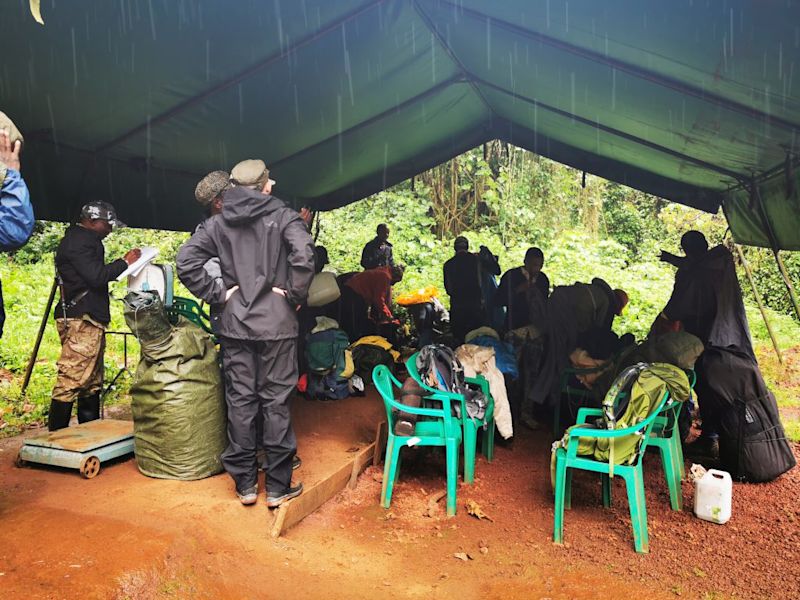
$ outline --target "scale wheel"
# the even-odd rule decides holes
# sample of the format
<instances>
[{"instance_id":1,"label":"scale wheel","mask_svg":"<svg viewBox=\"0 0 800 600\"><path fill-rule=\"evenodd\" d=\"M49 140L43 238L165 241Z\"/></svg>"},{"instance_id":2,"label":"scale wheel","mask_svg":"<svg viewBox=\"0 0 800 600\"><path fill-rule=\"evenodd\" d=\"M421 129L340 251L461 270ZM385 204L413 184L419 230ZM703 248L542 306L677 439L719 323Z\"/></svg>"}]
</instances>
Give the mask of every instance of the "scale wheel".
<instances>
[{"instance_id":1,"label":"scale wheel","mask_svg":"<svg viewBox=\"0 0 800 600\"><path fill-rule=\"evenodd\" d=\"M81 460L79 468L80 474L87 479L93 479L100 471L100 460L95 456L89 456Z\"/></svg>"},{"instance_id":2,"label":"scale wheel","mask_svg":"<svg viewBox=\"0 0 800 600\"><path fill-rule=\"evenodd\" d=\"M21 451L16 454L14 463L17 468L21 468L27 466L28 462L21 458Z\"/></svg>"}]
</instances>

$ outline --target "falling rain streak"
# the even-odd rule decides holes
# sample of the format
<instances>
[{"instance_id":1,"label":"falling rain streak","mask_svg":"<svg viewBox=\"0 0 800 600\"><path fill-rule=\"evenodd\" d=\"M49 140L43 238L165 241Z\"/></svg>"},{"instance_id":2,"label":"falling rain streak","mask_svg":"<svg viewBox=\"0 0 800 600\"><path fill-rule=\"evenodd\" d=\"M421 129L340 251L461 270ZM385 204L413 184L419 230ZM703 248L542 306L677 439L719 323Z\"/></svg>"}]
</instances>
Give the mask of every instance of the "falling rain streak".
<instances>
[{"instance_id":1,"label":"falling rain streak","mask_svg":"<svg viewBox=\"0 0 800 600\"><path fill-rule=\"evenodd\" d=\"M24 44L33 51L21 66L1 65L0 94L16 103L15 109L38 118L34 130L50 129L57 144L56 117L62 144L75 144L81 121L71 103L86 105L99 123L108 122L121 130L91 144L110 142L121 157L146 135L147 172L174 159L163 150L179 148L181 141L170 139L201 118L224 118L234 132L258 115L286 137L300 131L286 170L295 174L305 155L324 162L334 195L349 185L343 146L347 134L349 152L361 131L376 183L383 144L382 184L402 174L398 145L382 129L390 119L402 123L405 113L432 119L420 136L422 155L442 146L452 122L438 101L455 88L437 87L427 112L425 72L436 86L440 72L473 99L482 95L483 111L512 127L533 120L532 145L547 140L593 148L605 161L625 169L615 135L647 138L625 144L643 143L736 164L737 169L756 172L776 165L778 148L796 147L798 103L792 81L800 45L800 27L788 17L796 15L796 4L773 3L787 17L770 38L760 27L771 9L738 2L676 3L622 14L610 3L545 2L520 4L516 14L511 3L412 0L395 2L353 2L346 9L320 0L227 3L154 0L91 1L89 10L69 13L60 1L46 3L55 17L39 35L53 36L48 46L33 38ZM238 156L237 132L231 139L196 144L181 166L194 172ZM152 88L152 99L121 110L112 102ZM219 36L232 21L241 25L241 38ZM281 160L279 143L269 139L266 157ZM572 138L559 139L558 127L569 119ZM58 81L62 89L41 89L49 81ZM394 147L395 166L390 174L389 148ZM336 133L330 102L336 97ZM449 116L472 102L455 103ZM470 90L458 76L475 81ZM158 193L160 178L147 191Z\"/></svg>"},{"instance_id":2,"label":"falling rain streak","mask_svg":"<svg viewBox=\"0 0 800 600\"><path fill-rule=\"evenodd\" d=\"M337 138L338 166L339 174L343 174L343 139L342 141L343 134L342 111L342 101L341 94L337 94L337 131L338 133Z\"/></svg>"},{"instance_id":3,"label":"falling rain streak","mask_svg":"<svg viewBox=\"0 0 800 600\"><path fill-rule=\"evenodd\" d=\"M75 32L74 28L71 28L71 41L72 55L73 77L73 87L78 87L77 61L77 57L75 36Z\"/></svg>"}]
</instances>

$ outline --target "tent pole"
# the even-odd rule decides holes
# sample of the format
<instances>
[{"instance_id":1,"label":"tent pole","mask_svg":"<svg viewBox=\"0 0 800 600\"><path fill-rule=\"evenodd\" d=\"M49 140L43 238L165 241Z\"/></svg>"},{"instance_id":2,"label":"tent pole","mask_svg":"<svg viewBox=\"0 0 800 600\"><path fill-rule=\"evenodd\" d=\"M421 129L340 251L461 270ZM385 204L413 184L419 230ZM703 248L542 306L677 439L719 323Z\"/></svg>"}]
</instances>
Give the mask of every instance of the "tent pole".
<instances>
[{"instance_id":1,"label":"tent pole","mask_svg":"<svg viewBox=\"0 0 800 600\"><path fill-rule=\"evenodd\" d=\"M783 364L783 358L776 338L770 323L758 289L750 267L739 244L733 243L740 261L744 268L746 273L759 309L767 329L780 364Z\"/></svg>"},{"instance_id":2,"label":"tent pole","mask_svg":"<svg viewBox=\"0 0 800 600\"><path fill-rule=\"evenodd\" d=\"M33 350L28 363L21 388L21 395L23 397L29 384L46 327L57 288L57 281L54 277L53 283L42 319Z\"/></svg>"},{"instance_id":3,"label":"tent pole","mask_svg":"<svg viewBox=\"0 0 800 600\"><path fill-rule=\"evenodd\" d=\"M786 267L779 253L779 249L773 249L774 254L777 264L785 285L788 291L790 299L794 308L795 313L799 321L800 319L800 305Z\"/></svg>"},{"instance_id":4,"label":"tent pole","mask_svg":"<svg viewBox=\"0 0 800 600\"><path fill-rule=\"evenodd\" d=\"M754 198L757 205L772 247L773 253L784 283L786 287L797 318L800 320L800 306L790 278L781 257L779 253L780 248L774 231L765 209L757 183L752 180L750 189L751 193L751 202Z\"/></svg>"}]
</instances>

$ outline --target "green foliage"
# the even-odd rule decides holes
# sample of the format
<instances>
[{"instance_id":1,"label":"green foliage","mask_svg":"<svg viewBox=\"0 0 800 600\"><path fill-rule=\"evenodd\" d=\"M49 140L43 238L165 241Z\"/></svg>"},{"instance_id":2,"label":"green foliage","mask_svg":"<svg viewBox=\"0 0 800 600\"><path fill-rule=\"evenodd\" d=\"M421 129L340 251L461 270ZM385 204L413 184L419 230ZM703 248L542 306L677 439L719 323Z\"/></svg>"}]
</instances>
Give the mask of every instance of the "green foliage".
<instances>
[{"instance_id":1,"label":"green foliage","mask_svg":"<svg viewBox=\"0 0 800 600\"><path fill-rule=\"evenodd\" d=\"M452 243L456 234L466 235L473 251L483 244L499 257L503 272L521 264L527 247L538 246L546 253L544 269L554 286L600 277L629 293L630 305L614 326L618 333L631 332L641 340L669 297L674 279L674 268L657 260L660 249L680 254L679 239L686 230L699 229L713 246L723 241L726 230L724 218L663 201L627 188L582 173L513 147L494 142L485 150L478 148L418 178L412 191L409 181L354 204L320 215L319 240L328 250L332 269L339 273L361 270L360 257L364 244L374 237L377 224L388 223L396 261L407 265L405 279L395 287L395 295L432 284L439 288L442 301L448 304L442 281L442 264L453 255ZM25 247L10 255L0 255L0 270L8 315L4 337L0 342L0 426L13 431L26 424L40 419L49 402L60 345L50 317L27 397L20 397L19 388L53 280L53 254L66 226L58 223L37 223L35 235ZM783 314L768 310L783 349L796 346L800 327L792 315L785 288L768 250L748 248L746 252L767 305ZM179 247L189 236L185 233L127 229L112 233L105 241L107 259L119 257L132 247L153 246L159 249L159 262L173 263ZM770 352L769 338L747 285L743 285L752 334L760 353ZM105 356L109 378L123 366L122 336L112 336ZM797 399L780 388L780 373L765 373L782 406L797 406ZM800 253L782 253L795 283L800 282ZM119 301L112 301L112 330L127 331ZM131 337L127 355L134 365L139 355L136 341ZM119 300L125 292L124 283L112 284L112 295ZM115 397L125 398L129 378L123 377ZM797 436L800 429L789 422L787 429ZM177 282L176 295L189 295Z\"/></svg>"},{"instance_id":2,"label":"green foliage","mask_svg":"<svg viewBox=\"0 0 800 600\"><path fill-rule=\"evenodd\" d=\"M795 313L786 287L777 265L775 257L771 250L762 248L747 247L742 249L753 273L753 277L763 302L768 306L781 313L788 315L794 315ZM800 289L796 286L800 285L800 252L784 252L780 253L795 289L796 296L800 297ZM755 297L749 284L743 278L743 288L748 299L755 303Z\"/></svg>"}]
</instances>

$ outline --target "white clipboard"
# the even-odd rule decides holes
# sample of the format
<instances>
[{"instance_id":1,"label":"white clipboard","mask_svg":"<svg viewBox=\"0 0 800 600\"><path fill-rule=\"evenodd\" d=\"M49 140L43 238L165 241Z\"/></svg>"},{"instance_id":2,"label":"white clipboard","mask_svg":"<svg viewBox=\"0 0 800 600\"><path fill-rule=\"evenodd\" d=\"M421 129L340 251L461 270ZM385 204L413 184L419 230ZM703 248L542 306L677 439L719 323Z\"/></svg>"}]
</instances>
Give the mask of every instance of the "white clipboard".
<instances>
[{"instance_id":1,"label":"white clipboard","mask_svg":"<svg viewBox=\"0 0 800 600\"><path fill-rule=\"evenodd\" d=\"M115 279L120 282L124 278L130 275L135 276L148 264L153 261L158 254L158 249L151 247L144 247L140 249L141 251L141 255L139 259L132 264Z\"/></svg>"}]
</instances>

